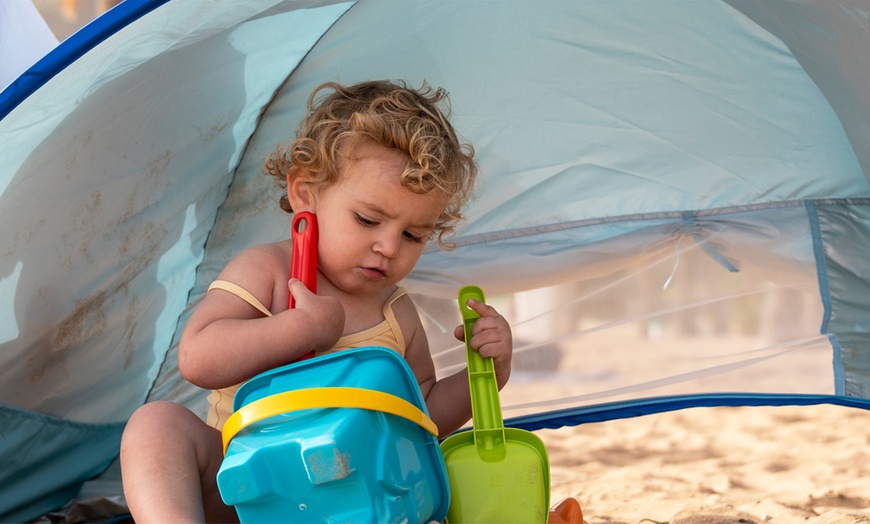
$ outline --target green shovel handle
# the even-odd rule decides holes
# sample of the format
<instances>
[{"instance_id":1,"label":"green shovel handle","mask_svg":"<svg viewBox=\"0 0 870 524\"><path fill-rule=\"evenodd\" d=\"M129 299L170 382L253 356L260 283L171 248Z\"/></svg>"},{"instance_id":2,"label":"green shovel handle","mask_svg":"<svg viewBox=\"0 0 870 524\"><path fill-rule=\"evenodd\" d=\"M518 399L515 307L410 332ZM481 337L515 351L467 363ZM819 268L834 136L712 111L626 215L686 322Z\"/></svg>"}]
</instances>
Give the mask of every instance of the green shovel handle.
<instances>
[{"instance_id":1,"label":"green shovel handle","mask_svg":"<svg viewBox=\"0 0 870 524\"><path fill-rule=\"evenodd\" d=\"M479 314L467 305L469 298L485 303L484 292L478 286L465 286L460 291L458 297L463 323L468 370L470 397L471 402L475 445L481 455L491 455L495 458L504 454L505 442L504 428L493 358L483 358L470 344L472 329L475 322L480 318Z\"/></svg>"}]
</instances>

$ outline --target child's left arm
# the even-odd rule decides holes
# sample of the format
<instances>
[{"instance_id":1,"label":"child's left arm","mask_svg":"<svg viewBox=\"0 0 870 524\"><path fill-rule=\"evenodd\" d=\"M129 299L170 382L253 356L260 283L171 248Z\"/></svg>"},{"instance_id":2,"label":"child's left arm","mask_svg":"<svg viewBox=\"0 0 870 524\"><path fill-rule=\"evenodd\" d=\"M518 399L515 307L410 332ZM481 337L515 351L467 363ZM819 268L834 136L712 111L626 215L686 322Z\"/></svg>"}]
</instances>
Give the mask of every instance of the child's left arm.
<instances>
[{"instance_id":1,"label":"child's left arm","mask_svg":"<svg viewBox=\"0 0 870 524\"><path fill-rule=\"evenodd\" d=\"M471 405L468 384L468 375L466 369L437 381L425 333L415 312L417 327L408 345L406 352L406 359L414 371L427 405L430 416L439 429L439 438L444 438L470 420L471 416ZM512 353L512 336L509 322L491 306L474 300L469 300L468 306L481 315L472 328L471 347L478 351L483 357L492 357L499 389L502 389L510 377ZM464 341L463 327L459 325L454 331L454 335L459 341Z\"/></svg>"}]
</instances>

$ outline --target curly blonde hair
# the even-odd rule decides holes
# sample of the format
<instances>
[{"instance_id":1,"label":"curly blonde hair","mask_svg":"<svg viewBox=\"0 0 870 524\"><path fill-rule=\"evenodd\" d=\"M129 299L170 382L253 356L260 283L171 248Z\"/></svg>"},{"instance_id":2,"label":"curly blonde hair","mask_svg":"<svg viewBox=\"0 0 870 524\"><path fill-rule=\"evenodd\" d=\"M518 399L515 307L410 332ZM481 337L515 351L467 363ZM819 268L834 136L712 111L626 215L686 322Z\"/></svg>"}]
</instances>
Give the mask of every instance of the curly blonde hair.
<instances>
[{"instance_id":1,"label":"curly blonde hair","mask_svg":"<svg viewBox=\"0 0 870 524\"><path fill-rule=\"evenodd\" d=\"M371 140L383 146L401 151L410 158L400 183L412 191L422 194L437 190L449 195L448 203L437 221L433 233L442 247L448 249L454 247L444 239L454 232L456 225L463 219L462 210L471 197L478 170L473 158L474 150L471 144L461 144L449 120L450 110L446 90L433 88L425 83L418 89L412 89L403 82L383 81L368 81L349 86L328 82L317 87L308 98L308 115L303 119L294 141L288 146L280 146L265 160L264 173L275 178L282 188L286 188L286 175L294 168L304 169L311 174L315 185L325 187L337 182L339 168L355 145L364 140ZM285 191L280 200L281 209L293 213ZM443 111L438 107L445 104Z\"/></svg>"}]
</instances>

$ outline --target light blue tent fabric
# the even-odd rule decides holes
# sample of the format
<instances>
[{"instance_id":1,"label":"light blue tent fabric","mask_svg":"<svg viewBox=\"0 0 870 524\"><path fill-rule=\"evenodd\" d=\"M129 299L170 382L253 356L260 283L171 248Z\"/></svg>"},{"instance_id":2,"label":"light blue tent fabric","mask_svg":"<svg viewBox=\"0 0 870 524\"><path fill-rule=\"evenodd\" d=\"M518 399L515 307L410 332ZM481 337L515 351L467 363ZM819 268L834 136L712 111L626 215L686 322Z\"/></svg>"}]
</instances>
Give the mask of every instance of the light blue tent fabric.
<instances>
[{"instance_id":1,"label":"light blue tent fabric","mask_svg":"<svg viewBox=\"0 0 870 524\"><path fill-rule=\"evenodd\" d=\"M650 397L626 404L601 404L596 392L533 402L513 424L533 429L697 405L830 402L867 407L870 396L870 141L870 37L866 24L870 9L860 2L673 0L489 2L127 0L61 45L0 94L0 327L0 429L0 470L0 521L31 519L59 505L114 459L126 417L145 401L168 397L201 411L205 393L184 383L175 370L175 348L186 318L226 260L246 246L286 237L290 220L277 209L274 185L259 173L263 157L280 142L290 140L311 90L322 81L397 78L443 86L451 93L455 126L476 148L484 180L450 254L430 246L407 283L427 318L440 323L438 309L463 284L476 283L493 297L608 275L683 245L698 246L720 270L810 281L823 312L809 328L819 334L832 378L829 394L766 396L755 393ZM769 357L747 358L737 368Z\"/></svg>"}]
</instances>

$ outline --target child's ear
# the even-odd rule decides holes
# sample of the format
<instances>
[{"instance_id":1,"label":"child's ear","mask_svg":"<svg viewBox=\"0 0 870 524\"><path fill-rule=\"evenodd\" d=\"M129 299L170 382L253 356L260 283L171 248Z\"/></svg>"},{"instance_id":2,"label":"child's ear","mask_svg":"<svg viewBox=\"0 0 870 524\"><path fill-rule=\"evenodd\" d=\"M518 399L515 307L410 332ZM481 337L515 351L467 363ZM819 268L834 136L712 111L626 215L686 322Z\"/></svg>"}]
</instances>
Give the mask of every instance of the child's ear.
<instances>
[{"instance_id":1,"label":"child's ear","mask_svg":"<svg viewBox=\"0 0 870 524\"><path fill-rule=\"evenodd\" d=\"M313 178L311 174L307 170L296 167L291 168L286 177L287 181L287 196L293 212L301 212L305 211L312 212L315 202L314 186L312 182Z\"/></svg>"}]
</instances>

